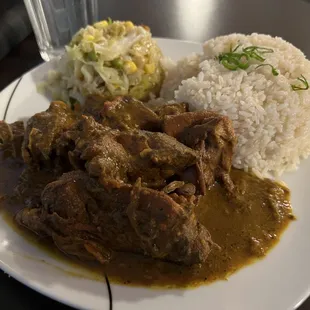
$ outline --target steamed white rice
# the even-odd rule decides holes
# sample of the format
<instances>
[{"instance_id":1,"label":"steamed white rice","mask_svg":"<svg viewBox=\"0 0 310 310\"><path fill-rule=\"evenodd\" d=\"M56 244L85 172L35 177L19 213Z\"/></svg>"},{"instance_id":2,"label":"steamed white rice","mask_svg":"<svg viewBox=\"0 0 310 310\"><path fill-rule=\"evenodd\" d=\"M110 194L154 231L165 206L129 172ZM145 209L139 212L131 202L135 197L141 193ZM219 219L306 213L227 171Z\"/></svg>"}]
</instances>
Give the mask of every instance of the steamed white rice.
<instances>
[{"instance_id":1,"label":"steamed white rice","mask_svg":"<svg viewBox=\"0 0 310 310\"><path fill-rule=\"evenodd\" d=\"M301 51L281 38L258 34L247 35L237 34L232 34L207 41L204 45L204 54L191 56L179 62L168 74L161 95L169 100L174 99L179 102L188 102L191 110L212 110L228 116L233 122L238 141L233 161L235 167L247 170L250 168L264 175L269 172L279 175L286 170L296 169L301 158L307 157L310 153L310 90L300 91L292 91L291 84L303 85L296 79L302 75L310 82L310 63ZM220 54L239 44L244 47L253 45L263 47L272 48L274 52L264 55L266 63L273 65L279 73L278 77L273 75L269 66L256 69L257 63L250 66L246 71L242 70L230 71L214 58Z\"/></svg>"},{"instance_id":2,"label":"steamed white rice","mask_svg":"<svg viewBox=\"0 0 310 310\"><path fill-rule=\"evenodd\" d=\"M175 92L183 80L193 77L198 75L199 71L199 65L202 59L201 55L194 53L182 59L175 63L166 59L162 60L165 62L163 64L167 72L165 82L162 86L161 91L161 97L170 100L174 99Z\"/></svg>"}]
</instances>

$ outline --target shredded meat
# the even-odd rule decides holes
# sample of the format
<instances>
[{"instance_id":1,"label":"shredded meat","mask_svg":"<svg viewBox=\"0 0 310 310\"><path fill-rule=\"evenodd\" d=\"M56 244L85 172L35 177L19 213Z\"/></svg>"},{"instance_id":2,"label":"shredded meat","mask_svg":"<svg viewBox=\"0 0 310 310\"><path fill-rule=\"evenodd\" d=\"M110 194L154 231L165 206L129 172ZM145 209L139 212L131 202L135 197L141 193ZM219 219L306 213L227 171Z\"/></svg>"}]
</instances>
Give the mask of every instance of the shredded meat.
<instances>
[{"instance_id":1,"label":"shredded meat","mask_svg":"<svg viewBox=\"0 0 310 310\"><path fill-rule=\"evenodd\" d=\"M202 195L206 192L207 188L214 184L216 180L222 182L231 193L234 187L229 175L231 169L233 152L236 143L236 139L231 121L227 117L219 115L213 112L201 111L199 112L191 112L165 117L163 125L163 132L176 138L182 143L199 152L199 159L196 164L196 168L192 167L184 172L183 179L192 183L194 178L199 186Z\"/></svg>"}]
</instances>

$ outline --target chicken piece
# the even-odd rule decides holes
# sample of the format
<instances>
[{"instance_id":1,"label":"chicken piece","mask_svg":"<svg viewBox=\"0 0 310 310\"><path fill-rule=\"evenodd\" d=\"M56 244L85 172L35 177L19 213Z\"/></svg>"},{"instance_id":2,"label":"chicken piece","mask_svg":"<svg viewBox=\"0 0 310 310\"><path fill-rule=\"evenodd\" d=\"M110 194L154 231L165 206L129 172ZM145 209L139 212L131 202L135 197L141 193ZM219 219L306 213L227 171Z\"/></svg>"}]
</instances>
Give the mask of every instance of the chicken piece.
<instances>
[{"instance_id":1,"label":"chicken piece","mask_svg":"<svg viewBox=\"0 0 310 310\"><path fill-rule=\"evenodd\" d=\"M212 185L215 180L221 181L231 193L233 190L233 184L229 176L232 163L232 159L234 148L236 144L236 139L231 121L226 117L213 112L201 111L199 112L190 112L173 116L166 116L163 125L163 131L167 134L177 138L181 142L190 147L198 151L200 155L196 165L196 169L192 167L185 171L182 179L188 182L192 182L196 179L202 194L206 193L206 188Z\"/></svg>"},{"instance_id":2,"label":"chicken piece","mask_svg":"<svg viewBox=\"0 0 310 310\"><path fill-rule=\"evenodd\" d=\"M131 170L130 161L130 157L121 144L116 141L116 137L119 132L103 126L95 121L92 117L83 116L81 121L78 125L76 130L71 132L66 132L60 140L67 139L73 139L73 150L68 152L69 160L75 169L86 169L90 175L100 178L104 182L119 182L128 183L127 173Z\"/></svg>"},{"instance_id":3,"label":"chicken piece","mask_svg":"<svg viewBox=\"0 0 310 310\"><path fill-rule=\"evenodd\" d=\"M101 118L101 110L103 109L104 105L104 103L108 100L104 97L99 95L92 95L87 97L83 106L82 110L82 114L87 116L91 116L98 122L100 122Z\"/></svg>"},{"instance_id":4,"label":"chicken piece","mask_svg":"<svg viewBox=\"0 0 310 310\"><path fill-rule=\"evenodd\" d=\"M27 207L19 211L15 216L15 221L20 225L30 230L41 237L45 237L51 235L51 231L50 230L45 224L42 219L42 209L40 208L31 207Z\"/></svg>"},{"instance_id":5,"label":"chicken piece","mask_svg":"<svg viewBox=\"0 0 310 310\"><path fill-rule=\"evenodd\" d=\"M199 223L194 212L194 206L189 200L183 199L182 204L177 202L172 198L165 194L165 193L142 187L138 182L134 187L131 196L131 202L127 210L127 213L132 226L141 240L141 246L145 253L155 258L167 260L188 265L204 262L210 252L212 243L210 235L206 228Z\"/></svg>"},{"instance_id":6,"label":"chicken piece","mask_svg":"<svg viewBox=\"0 0 310 310\"><path fill-rule=\"evenodd\" d=\"M188 112L188 104L184 103L166 104L158 106L151 106L136 99L118 96L114 101L108 101L105 97L98 95L92 95L87 97L82 110L83 115L91 116L100 123L103 118L103 124L120 130L132 128L148 130L153 131L154 128L159 130L160 123L166 115L175 115Z\"/></svg>"},{"instance_id":7,"label":"chicken piece","mask_svg":"<svg viewBox=\"0 0 310 310\"><path fill-rule=\"evenodd\" d=\"M40 207L41 203L41 193L47 184L51 182L56 180L59 176L57 172L48 170L40 170L35 167L31 166L26 166L22 172L19 177L18 183L14 190L18 196L23 202L25 206L34 207Z\"/></svg>"},{"instance_id":8,"label":"chicken piece","mask_svg":"<svg viewBox=\"0 0 310 310\"><path fill-rule=\"evenodd\" d=\"M101 183L114 183L116 187L120 183L125 183L134 184L137 179L142 178L143 185L156 188L165 186L166 179L180 172L190 165L194 165L197 159L196 152L182 144L175 139L164 134L137 130L121 132L117 130L112 130L97 123L91 117L83 116L76 132L65 132L64 139L72 137L74 145L73 150L69 152L69 159L72 165L77 169L87 170L91 176L98 177Z\"/></svg>"},{"instance_id":9,"label":"chicken piece","mask_svg":"<svg viewBox=\"0 0 310 310\"><path fill-rule=\"evenodd\" d=\"M122 96L116 98L112 101L106 101L103 106L101 113L102 121L101 121L103 125L108 126L114 129L124 130L133 129L139 129L151 131L159 131L161 125L161 121L159 117L152 110L145 106L142 102L131 97L120 97Z\"/></svg>"},{"instance_id":10,"label":"chicken piece","mask_svg":"<svg viewBox=\"0 0 310 310\"><path fill-rule=\"evenodd\" d=\"M66 130L73 126L78 118L78 115L71 110L68 105L60 101L53 101L47 110L36 114L28 120L23 144L22 153L25 163L30 164L50 164L51 160L51 156L57 145L57 138Z\"/></svg>"},{"instance_id":11,"label":"chicken piece","mask_svg":"<svg viewBox=\"0 0 310 310\"><path fill-rule=\"evenodd\" d=\"M110 261L112 251L104 247L97 227L92 224L94 214L99 212L97 204L84 188L83 177L88 178L83 172L77 171L71 173L65 174L58 180L48 184L42 193L42 206L39 208L26 208L20 211L16 216L16 222L41 236L46 236L51 237L57 247L66 254L75 256L83 260L99 260L101 263ZM96 182L92 180L89 185L95 188Z\"/></svg>"},{"instance_id":12,"label":"chicken piece","mask_svg":"<svg viewBox=\"0 0 310 310\"><path fill-rule=\"evenodd\" d=\"M122 132L118 135L117 140L129 152L132 157L132 170L130 174L131 183L134 183L138 178L142 178L142 182L145 186L154 187L160 187L166 184L166 179L179 173L189 166L194 165L197 159L197 155L193 150L178 142L177 140L162 133L156 132L137 131Z\"/></svg>"},{"instance_id":13,"label":"chicken piece","mask_svg":"<svg viewBox=\"0 0 310 310\"><path fill-rule=\"evenodd\" d=\"M178 103L174 104L166 104L150 108L162 119L166 116L171 115L177 115L183 113L188 112L188 104L186 103Z\"/></svg>"},{"instance_id":14,"label":"chicken piece","mask_svg":"<svg viewBox=\"0 0 310 310\"><path fill-rule=\"evenodd\" d=\"M130 185L121 185L117 188L102 185L82 171L74 171L63 175L60 179L47 185L42 194L42 207L34 209L26 208L17 214L16 218L17 222L40 235L46 235L52 238L57 247L67 254L76 256L84 260L96 260L102 263L108 262L115 251L122 251L142 254L156 258L189 265L205 261L210 251L211 239L209 234L205 227L199 224L194 213L195 200L178 196L172 198L162 192L142 187L139 179L134 187Z\"/></svg>"},{"instance_id":15,"label":"chicken piece","mask_svg":"<svg viewBox=\"0 0 310 310\"><path fill-rule=\"evenodd\" d=\"M199 111L197 112L189 112L176 115L169 115L164 118L163 128L163 132L167 134L176 138L178 138L180 134L182 134L185 129L188 128L192 127L199 124L204 124L205 120L211 117L219 116L220 115L214 112L204 111Z\"/></svg>"},{"instance_id":16,"label":"chicken piece","mask_svg":"<svg viewBox=\"0 0 310 310\"><path fill-rule=\"evenodd\" d=\"M19 158L21 157L21 149L24 137L24 125L22 121L17 121L11 124L7 124L6 122L2 121L0 121L0 147L3 151L4 157L8 157Z\"/></svg>"}]
</instances>

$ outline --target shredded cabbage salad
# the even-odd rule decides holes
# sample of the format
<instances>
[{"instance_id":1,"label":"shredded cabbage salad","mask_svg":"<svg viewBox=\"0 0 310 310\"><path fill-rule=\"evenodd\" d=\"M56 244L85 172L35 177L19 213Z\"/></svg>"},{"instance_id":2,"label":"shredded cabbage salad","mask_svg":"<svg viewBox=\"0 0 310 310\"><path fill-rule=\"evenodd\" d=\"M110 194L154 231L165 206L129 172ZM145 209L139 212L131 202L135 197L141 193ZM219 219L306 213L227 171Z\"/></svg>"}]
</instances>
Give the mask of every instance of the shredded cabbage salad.
<instances>
[{"instance_id":1,"label":"shredded cabbage salad","mask_svg":"<svg viewBox=\"0 0 310 310\"><path fill-rule=\"evenodd\" d=\"M142 100L147 99L151 93L157 93L160 89L164 76L164 72L161 64L162 54L156 43L152 38L149 28L144 26L136 26L130 21L123 22L119 21L104 20L81 29L75 34L70 43L65 48L66 52L57 64L56 68L48 73L46 80L37 88L44 92L50 93L53 98L68 101L72 98L76 99L81 102L85 96L92 94L97 95L101 95L110 98L119 95L130 95Z\"/></svg>"}]
</instances>

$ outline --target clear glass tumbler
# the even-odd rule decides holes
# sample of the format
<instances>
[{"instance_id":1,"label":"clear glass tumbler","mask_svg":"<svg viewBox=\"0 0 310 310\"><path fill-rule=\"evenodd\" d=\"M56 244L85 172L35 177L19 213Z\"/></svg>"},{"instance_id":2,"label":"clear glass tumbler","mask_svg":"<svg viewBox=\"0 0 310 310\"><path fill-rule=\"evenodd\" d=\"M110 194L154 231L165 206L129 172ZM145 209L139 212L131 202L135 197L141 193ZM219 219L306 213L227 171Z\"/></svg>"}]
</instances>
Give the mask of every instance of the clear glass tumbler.
<instances>
[{"instance_id":1,"label":"clear glass tumbler","mask_svg":"<svg viewBox=\"0 0 310 310\"><path fill-rule=\"evenodd\" d=\"M98 0L24 0L40 51L42 57L46 62L62 54L65 46L70 41L72 37L80 28L98 21Z\"/></svg>"}]
</instances>

